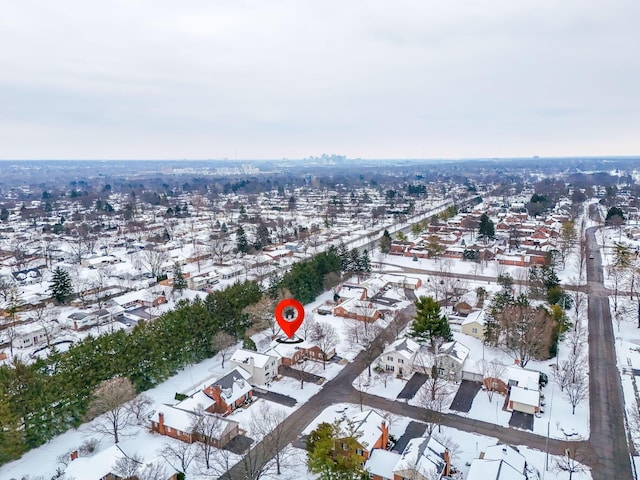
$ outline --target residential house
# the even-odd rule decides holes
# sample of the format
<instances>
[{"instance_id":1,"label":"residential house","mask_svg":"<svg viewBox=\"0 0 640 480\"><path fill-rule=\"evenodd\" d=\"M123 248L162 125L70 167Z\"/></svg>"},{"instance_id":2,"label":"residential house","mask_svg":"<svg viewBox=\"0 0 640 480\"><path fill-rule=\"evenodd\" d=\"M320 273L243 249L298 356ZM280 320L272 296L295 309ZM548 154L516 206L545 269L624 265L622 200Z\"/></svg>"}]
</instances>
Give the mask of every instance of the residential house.
<instances>
[{"instance_id":1,"label":"residential house","mask_svg":"<svg viewBox=\"0 0 640 480\"><path fill-rule=\"evenodd\" d=\"M280 364L280 360L278 356L265 353L260 353L250 350L240 348L234 352L229 361L233 367L240 367L248 372L251 376L252 382L257 385L266 385L273 381L278 376L278 368Z\"/></svg>"},{"instance_id":2,"label":"residential house","mask_svg":"<svg viewBox=\"0 0 640 480\"><path fill-rule=\"evenodd\" d=\"M430 375L434 364L439 376L454 381L459 382L462 380L463 366L469 355L469 348L457 341L453 341L442 344L434 355L429 346L422 346L414 359L413 366L413 370L422 373Z\"/></svg>"},{"instance_id":3,"label":"residential house","mask_svg":"<svg viewBox=\"0 0 640 480\"><path fill-rule=\"evenodd\" d=\"M74 312L67 317L67 321L70 327L77 331L86 329L95 326L98 322L95 313L91 312Z\"/></svg>"},{"instance_id":4,"label":"residential house","mask_svg":"<svg viewBox=\"0 0 640 480\"><path fill-rule=\"evenodd\" d=\"M540 374L539 372L522 368L518 366L510 366L505 369L509 396L508 407L511 410L518 411L523 413L534 414L540 411L540 392L539 388Z\"/></svg>"},{"instance_id":5,"label":"residential house","mask_svg":"<svg viewBox=\"0 0 640 480\"><path fill-rule=\"evenodd\" d=\"M253 393L253 388L249 381L251 376L247 371L240 367L236 367L223 377L218 380L214 383L204 388L203 392L215 401L215 405L209 409L214 413L223 415L227 415L231 413L236 409L248 404L252 401Z\"/></svg>"},{"instance_id":6,"label":"residential house","mask_svg":"<svg viewBox=\"0 0 640 480\"><path fill-rule=\"evenodd\" d=\"M463 333L479 339L480 340L484 340L486 317L486 311L482 309L473 311L466 316L461 325L461 332Z\"/></svg>"},{"instance_id":7,"label":"residential house","mask_svg":"<svg viewBox=\"0 0 640 480\"><path fill-rule=\"evenodd\" d=\"M479 458L472 461L466 480L526 480L526 458L517 450L512 446L498 444L487 448L486 452L482 452Z\"/></svg>"},{"instance_id":8,"label":"residential house","mask_svg":"<svg viewBox=\"0 0 640 480\"><path fill-rule=\"evenodd\" d=\"M125 451L119 444L115 444L102 451L88 457L83 457L79 456L77 451L72 452L71 459L64 472L66 478L73 478L85 480L128 480L112 472L117 462L124 458L132 458L138 452L132 451ZM162 456L155 459L149 459L153 462L159 462L166 467L167 474L166 478L160 478L157 480L176 480L178 473ZM141 467L150 462L144 460L139 463Z\"/></svg>"},{"instance_id":9,"label":"residential house","mask_svg":"<svg viewBox=\"0 0 640 480\"><path fill-rule=\"evenodd\" d=\"M430 436L426 437L415 438L409 441L393 471L395 480L413 479L414 480L439 480L444 476L448 476L450 472L450 455L448 449L434 438Z\"/></svg>"},{"instance_id":10,"label":"residential house","mask_svg":"<svg viewBox=\"0 0 640 480\"><path fill-rule=\"evenodd\" d=\"M304 359L311 359L317 361L322 361L329 360L335 356L336 352L334 347L327 351L325 357L324 353L320 347L312 342L306 340L302 342L293 344L289 343L283 343L276 341L272 341L269 349L266 353L278 356L282 365L287 366L291 366L299 362Z\"/></svg>"},{"instance_id":11,"label":"residential house","mask_svg":"<svg viewBox=\"0 0 640 480\"><path fill-rule=\"evenodd\" d=\"M343 300L355 298L363 301L367 299L368 295L367 288L363 286L349 283L344 283L338 290L339 297Z\"/></svg>"},{"instance_id":12,"label":"residential house","mask_svg":"<svg viewBox=\"0 0 640 480\"><path fill-rule=\"evenodd\" d=\"M422 286L422 282L420 278L401 275L386 274L381 277L387 284L397 288L415 290L421 286Z\"/></svg>"},{"instance_id":13,"label":"residential house","mask_svg":"<svg viewBox=\"0 0 640 480\"><path fill-rule=\"evenodd\" d=\"M371 452L375 449L386 449L389 439L389 435L388 426L385 419L378 412L371 410L367 410L359 412L350 419L351 425L356 433L356 455L362 458L363 463L367 460ZM350 452L348 444L338 439L336 442L336 450L337 454Z\"/></svg>"},{"instance_id":14,"label":"residential house","mask_svg":"<svg viewBox=\"0 0 640 480\"><path fill-rule=\"evenodd\" d=\"M365 300L360 300L353 298L340 303L339 305L335 307L333 313L337 316L354 319L370 323L375 321L379 318L381 314L377 307L372 302Z\"/></svg>"},{"instance_id":15,"label":"residential house","mask_svg":"<svg viewBox=\"0 0 640 480\"><path fill-rule=\"evenodd\" d=\"M198 441L202 442L206 441L220 449L240 433L239 423L235 421L208 412L199 408L195 410L187 410L179 407L188 405L181 402L175 406L164 405L160 411L155 412L151 418L151 431L180 440L187 443L192 443ZM203 421L207 422L207 438L203 437L203 433L198 431L198 424Z\"/></svg>"},{"instance_id":16,"label":"residential house","mask_svg":"<svg viewBox=\"0 0 640 480\"><path fill-rule=\"evenodd\" d=\"M413 372L413 365L415 357L420 348L420 344L409 338L400 338L388 346L378 360L378 367L386 371L401 377L404 376L410 376Z\"/></svg>"}]
</instances>

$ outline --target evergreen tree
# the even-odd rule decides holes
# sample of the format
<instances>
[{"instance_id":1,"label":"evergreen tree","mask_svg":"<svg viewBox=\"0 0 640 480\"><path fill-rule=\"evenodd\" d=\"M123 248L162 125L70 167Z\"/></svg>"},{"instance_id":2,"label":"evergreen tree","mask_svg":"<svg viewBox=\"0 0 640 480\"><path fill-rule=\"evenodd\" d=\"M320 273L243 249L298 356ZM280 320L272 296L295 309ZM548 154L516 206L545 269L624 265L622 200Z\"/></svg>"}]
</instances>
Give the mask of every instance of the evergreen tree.
<instances>
[{"instance_id":1,"label":"evergreen tree","mask_svg":"<svg viewBox=\"0 0 640 480\"><path fill-rule=\"evenodd\" d=\"M612 225L616 226L619 225L624 224L625 220L625 216L623 210L619 207L614 206L608 209L605 221L605 225Z\"/></svg>"},{"instance_id":2,"label":"evergreen tree","mask_svg":"<svg viewBox=\"0 0 640 480\"><path fill-rule=\"evenodd\" d=\"M179 294L187 288L187 282L183 274L181 265L175 261L173 269L173 290L178 292Z\"/></svg>"},{"instance_id":3,"label":"evergreen tree","mask_svg":"<svg viewBox=\"0 0 640 480\"><path fill-rule=\"evenodd\" d=\"M369 478L363 467L363 457L357 454L357 449L361 448L356 436L356 432L350 432L342 428L340 419L332 424L323 422L307 437L307 465L310 471L318 475L321 480L348 480Z\"/></svg>"},{"instance_id":4,"label":"evergreen tree","mask_svg":"<svg viewBox=\"0 0 640 480\"><path fill-rule=\"evenodd\" d=\"M58 303L64 303L67 298L72 293L72 284L69 272L60 267L56 267L53 274L49 290Z\"/></svg>"},{"instance_id":5,"label":"evergreen tree","mask_svg":"<svg viewBox=\"0 0 640 480\"><path fill-rule=\"evenodd\" d=\"M365 248L361 254L359 259L360 265L360 271L366 273L370 273L371 271L371 264L369 255L367 250Z\"/></svg>"},{"instance_id":6,"label":"evergreen tree","mask_svg":"<svg viewBox=\"0 0 640 480\"><path fill-rule=\"evenodd\" d=\"M379 246L380 250L381 253L385 254L389 253L391 246L392 242L392 238L388 230L385 229L385 230L379 242Z\"/></svg>"},{"instance_id":7,"label":"evergreen tree","mask_svg":"<svg viewBox=\"0 0 640 480\"><path fill-rule=\"evenodd\" d=\"M250 249L249 243L244 229L242 226L238 226L236 233L236 240L237 250L242 253L248 253Z\"/></svg>"},{"instance_id":8,"label":"evergreen tree","mask_svg":"<svg viewBox=\"0 0 640 480\"><path fill-rule=\"evenodd\" d=\"M423 342L429 342L435 352L436 341L451 341L453 338L449 324L446 316L441 315L441 308L438 302L432 297L421 296L415 303L416 308L416 312L409 336Z\"/></svg>"},{"instance_id":9,"label":"evergreen tree","mask_svg":"<svg viewBox=\"0 0 640 480\"><path fill-rule=\"evenodd\" d=\"M493 221L490 219L486 213L483 213L480 219L478 234L478 237L484 241L491 240L495 239L495 229Z\"/></svg>"}]
</instances>

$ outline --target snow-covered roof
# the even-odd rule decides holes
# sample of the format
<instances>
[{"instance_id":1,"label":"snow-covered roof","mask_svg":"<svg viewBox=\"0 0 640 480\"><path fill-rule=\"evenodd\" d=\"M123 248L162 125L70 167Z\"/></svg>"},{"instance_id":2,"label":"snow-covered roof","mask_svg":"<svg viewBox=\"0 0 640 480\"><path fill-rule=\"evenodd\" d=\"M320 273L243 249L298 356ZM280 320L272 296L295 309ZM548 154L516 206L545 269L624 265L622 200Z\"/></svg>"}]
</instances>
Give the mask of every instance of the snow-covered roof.
<instances>
[{"instance_id":1,"label":"snow-covered roof","mask_svg":"<svg viewBox=\"0 0 640 480\"><path fill-rule=\"evenodd\" d=\"M160 414L164 414L164 424L177 430L187 433L191 431L194 421L196 415L191 411L184 410L167 405L163 405L159 410L155 412L151 418L151 421L158 423Z\"/></svg>"},{"instance_id":2,"label":"snow-covered roof","mask_svg":"<svg viewBox=\"0 0 640 480\"><path fill-rule=\"evenodd\" d=\"M386 421L380 414L372 410L366 410L353 416L351 420L356 428L358 441L364 448L372 448L375 443L379 438L382 432L381 427L382 423Z\"/></svg>"},{"instance_id":3,"label":"snow-covered roof","mask_svg":"<svg viewBox=\"0 0 640 480\"><path fill-rule=\"evenodd\" d=\"M384 354L387 354L391 352L395 352L402 356L406 359L410 360L414 358L415 354L419 351L420 347L418 343L413 340L409 338L401 338L390 344L387 348Z\"/></svg>"},{"instance_id":4,"label":"snow-covered roof","mask_svg":"<svg viewBox=\"0 0 640 480\"><path fill-rule=\"evenodd\" d=\"M395 466L401 457L400 454L381 449L374 449L365 464L365 469L372 474L388 479L393 479L394 475L393 471Z\"/></svg>"},{"instance_id":5,"label":"snow-covered roof","mask_svg":"<svg viewBox=\"0 0 640 480\"><path fill-rule=\"evenodd\" d=\"M474 459L472 463L466 478L468 480L526 480L526 477L522 474L518 472L505 462L501 460Z\"/></svg>"},{"instance_id":6,"label":"snow-covered roof","mask_svg":"<svg viewBox=\"0 0 640 480\"><path fill-rule=\"evenodd\" d=\"M268 363L274 359L274 357L268 354L262 354L251 350L241 349L236 350L229 361L239 364L250 363L252 358L255 367L260 368L264 368Z\"/></svg>"},{"instance_id":7,"label":"snow-covered roof","mask_svg":"<svg viewBox=\"0 0 640 480\"><path fill-rule=\"evenodd\" d=\"M414 470L430 478L428 474L442 472L445 466L444 455L446 447L432 437L418 437L410 440L404 450L400 459L394 469L395 471Z\"/></svg>"},{"instance_id":8,"label":"snow-covered roof","mask_svg":"<svg viewBox=\"0 0 640 480\"><path fill-rule=\"evenodd\" d=\"M540 396L539 390L534 390L521 387L517 386L512 386L510 390L510 395L509 397L510 401L516 402L521 404L535 406L539 406Z\"/></svg>"},{"instance_id":9,"label":"snow-covered roof","mask_svg":"<svg viewBox=\"0 0 640 480\"><path fill-rule=\"evenodd\" d=\"M462 364L468 356L470 351L469 348L457 341L453 341L446 343L442 344L438 351L438 355L447 355L453 358Z\"/></svg>"},{"instance_id":10,"label":"snow-covered roof","mask_svg":"<svg viewBox=\"0 0 640 480\"><path fill-rule=\"evenodd\" d=\"M485 310L481 309L470 312L462 323L464 325L476 322L480 325L484 325L486 320L486 314Z\"/></svg>"},{"instance_id":11,"label":"snow-covered roof","mask_svg":"<svg viewBox=\"0 0 640 480\"><path fill-rule=\"evenodd\" d=\"M489 447L485 450L484 459L493 460L503 460L513 467L516 470L523 473L525 471L526 459L522 454L510 445L498 444Z\"/></svg>"},{"instance_id":12,"label":"snow-covered roof","mask_svg":"<svg viewBox=\"0 0 640 480\"><path fill-rule=\"evenodd\" d=\"M188 411L194 411L205 410L211 406L215 402L201 390L200 390L181 401L174 406L177 408Z\"/></svg>"},{"instance_id":13,"label":"snow-covered roof","mask_svg":"<svg viewBox=\"0 0 640 480\"><path fill-rule=\"evenodd\" d=\"M65 476L69 478L73 478L91 480L98 480L112 473L116 461L126 456L117 444L110 447L90 457L80 457L70 463L65 470Z\"/></svg>"},{"instance_id":14,"label":"snow-covered roof","mask_svg":"<svg viewBox=\"0 0 640 480\"><path fill-rule=\"evenodd\" d=\"M281 342L275 340L271 341L269 349L264 353L274 356L278 358L292 358L298 350L303 349L308 349L316 345L306 340L297 344Z\"/></svg>"},{"instance_id":15,"label":"snow-covered roof","mask_svg":"<svg viewBox=\"0 0 640 480\"><path fill-rule=\"evenodd\" d=\"M540 376L539 372L522 368L514 365L507 367L506 372L508 383L532 390L539 390L539 380Z\"/></svg>"}]
</instances>

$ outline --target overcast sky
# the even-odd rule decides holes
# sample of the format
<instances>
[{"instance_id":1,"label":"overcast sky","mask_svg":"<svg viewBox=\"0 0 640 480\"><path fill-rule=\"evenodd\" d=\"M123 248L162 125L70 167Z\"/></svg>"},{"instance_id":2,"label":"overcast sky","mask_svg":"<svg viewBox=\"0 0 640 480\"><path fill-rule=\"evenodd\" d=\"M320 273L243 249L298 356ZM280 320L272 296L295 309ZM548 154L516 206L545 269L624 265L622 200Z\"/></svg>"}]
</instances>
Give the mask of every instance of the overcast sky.
<instances>
[{"instance_id":1,"label":"overcast sky","mask_svg":"<svg viewBox=\"0 0 640 480\"><path fill-rule=\"evenodd\" d=\"M77 0L5 0L0 5L0 159L49 158L143 158L297 158L328 153L367 158L433 158L640 154L640 0L462 0L370 1L117 0L99 1Z\"/></svg>"}]
</instances>

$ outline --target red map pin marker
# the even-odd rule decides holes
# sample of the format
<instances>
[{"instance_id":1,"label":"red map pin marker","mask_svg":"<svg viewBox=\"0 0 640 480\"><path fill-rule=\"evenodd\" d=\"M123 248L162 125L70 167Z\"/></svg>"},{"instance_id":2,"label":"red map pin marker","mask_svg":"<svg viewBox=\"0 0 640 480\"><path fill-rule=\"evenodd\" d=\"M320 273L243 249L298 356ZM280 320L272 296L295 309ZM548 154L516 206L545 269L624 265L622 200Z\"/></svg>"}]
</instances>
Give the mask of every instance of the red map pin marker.
<instances>
[{"instance_id":1,"label":"red map pin marker","mask_svg":"<svg viewBox=\"0 0 640 480\"><path fill-rule=\"evenodd\" d=\"M290 340L294 335L295 333L301 325L304 319L305 314L303 305L298 301L292 298L281 300L276 307L275 312L275 316L278 324ZM295 309L295 316L290 317L289 315L284 315L285 309Z\"/></svg>"}]
</instances>

